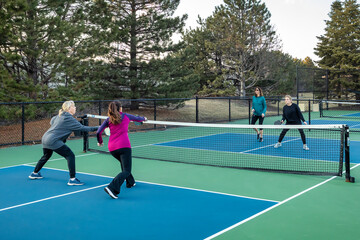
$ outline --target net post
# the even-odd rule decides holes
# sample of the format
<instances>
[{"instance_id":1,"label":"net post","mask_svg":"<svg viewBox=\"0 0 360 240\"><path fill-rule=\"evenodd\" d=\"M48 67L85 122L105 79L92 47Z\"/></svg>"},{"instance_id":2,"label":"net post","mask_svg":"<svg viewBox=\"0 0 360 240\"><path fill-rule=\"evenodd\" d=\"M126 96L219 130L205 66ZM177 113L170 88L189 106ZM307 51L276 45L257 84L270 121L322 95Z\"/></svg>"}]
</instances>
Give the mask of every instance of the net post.
<instances>
[{"instance_id":1,"label":"net post","mask_svg":"<svg viewBox=\"0 0 360 240\"><path fill-rule=\"evenodd\" d=\"M349 126L347 125L345 125L345 160L345 174L346 182L355 182L355 178L350 176L350 156L349 139Z\"/></svg>"},{"instance_id":2,"label":"net post","mask_svg":"<svg viewBox=\"0 0 360 240\"><path fill-rule=\"evenodd\" d=\"M85 132L84 130L83 135L83 151L84 153L88 151L87 150L89 149L89 136L88 132ZM83 118L83 122L84 126L88 126L89 125L89 121L87 117L85 118Z\"/></svg>"}]
</instances>

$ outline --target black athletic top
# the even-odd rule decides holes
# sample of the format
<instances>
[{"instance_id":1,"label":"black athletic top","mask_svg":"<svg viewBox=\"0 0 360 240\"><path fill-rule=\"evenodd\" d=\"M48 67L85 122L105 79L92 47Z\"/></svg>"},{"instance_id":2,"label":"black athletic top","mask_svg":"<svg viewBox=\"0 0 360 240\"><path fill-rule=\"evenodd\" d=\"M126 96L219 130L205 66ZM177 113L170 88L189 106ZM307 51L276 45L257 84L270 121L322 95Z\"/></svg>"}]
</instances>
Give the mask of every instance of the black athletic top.
<instances>
[{"instance_id":1,"label":"black athletic top","mask_svg":"<svg viewBox=\"0 0 360 240\"><path fill-rule=\"evenodd\" d=\"M289 124L301 124L301 121L305 122L305 120L302 114L300 109L297 104L292 103L290 106L286 105L283 107L283 115L282 119L283 121L286 120L286 123Z\"/></svg>"}]
</instances>

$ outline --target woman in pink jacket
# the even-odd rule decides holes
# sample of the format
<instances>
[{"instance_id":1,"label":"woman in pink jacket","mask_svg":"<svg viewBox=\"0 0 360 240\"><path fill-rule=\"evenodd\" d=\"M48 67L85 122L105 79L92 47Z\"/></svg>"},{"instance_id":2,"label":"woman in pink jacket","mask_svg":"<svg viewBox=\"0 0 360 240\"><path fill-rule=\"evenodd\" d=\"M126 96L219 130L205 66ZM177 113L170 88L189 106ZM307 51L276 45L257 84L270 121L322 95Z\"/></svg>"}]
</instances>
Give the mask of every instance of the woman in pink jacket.
<instances>
[{"instance_id":1,"label":"woman in pink jacket","mask_svg":"<svg viewBox=\"0 0 360 240\"><path fill-rule=\"evenodd\" d=\"M105 129L105 128L109 127L110 131L110 136L108 144L108 148L113 157L114 157L120 162L122 170L111 182L104 190L109 194L112 198L117 199L120 192L121 186L126 179L126 186L129 188L135 186L135 181L133 175L131 174L132 158L132 154L130 141L128 135L128 126L131 121L141 122L148 120L144 117L136 116L122 112L122 107L120 101L114 101L109 104L108 111L108 118L104 121L100 127L97 132L97 140L99 146L103 146L102 133Z\"/></svg>"}]
</instances>

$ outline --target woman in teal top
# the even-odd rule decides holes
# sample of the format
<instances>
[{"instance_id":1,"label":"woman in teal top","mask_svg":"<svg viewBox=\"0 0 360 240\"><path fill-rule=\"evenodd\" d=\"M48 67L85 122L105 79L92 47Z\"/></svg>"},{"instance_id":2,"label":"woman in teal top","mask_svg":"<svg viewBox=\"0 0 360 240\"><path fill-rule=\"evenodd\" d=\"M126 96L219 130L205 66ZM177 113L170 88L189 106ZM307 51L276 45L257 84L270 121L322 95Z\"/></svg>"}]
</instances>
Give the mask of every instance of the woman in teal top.
<instances>
[{"instance_id":1,"label":"woman in teal top","mask_svg":"<svg viewBox=\"0 0 360 240\"><path fill-rule=\"evenodd\" d=\"M252 114L251 124L254 126L258 119L259 119L259 125L262 125L264 120L267 107L266 104L265 98L264 98L262 89L260 87L256 87L255 89L255 93L252 99L252 110L253 116ZM253 129L257 132L257 138L259 142L262 142L263 140L263 130L264 129L260 128L260 132L257 128Z\"/></svg>"}]
</instances>

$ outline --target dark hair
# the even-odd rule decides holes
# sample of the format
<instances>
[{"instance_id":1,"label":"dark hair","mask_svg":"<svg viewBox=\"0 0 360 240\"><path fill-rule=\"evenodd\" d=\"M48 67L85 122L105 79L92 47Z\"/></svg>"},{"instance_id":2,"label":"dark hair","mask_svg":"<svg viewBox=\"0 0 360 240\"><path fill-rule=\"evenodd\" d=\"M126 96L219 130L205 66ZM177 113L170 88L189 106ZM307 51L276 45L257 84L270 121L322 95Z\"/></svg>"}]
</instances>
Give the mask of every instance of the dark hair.
<instances>
[{"instance_id":1,"label":"dark hair","mask_svg":"<svg viewBox=\"0 0 360 240\"><path fill-rule=\"evenodd\" d=\"M255 87L255 90L258 89L260 93L260 96L263 96L263 92L261 88L259 87ZM258 95L254 94L255 97L258 97L256 96Z\"/></svg>"},{"instance_id":2,"label":"dark hair","mask_svg":"<svg viewBox=\"0 0 360 240\"><path fill-rule=\"evenodd\" d=\"M122 107L121 103L118 101L114 101L110 103L108 109L108 114L109 120L112 124L116 125L120 123L121 123L122 120L120 112L120 108Z\"/></svg>"}]
</instances>

